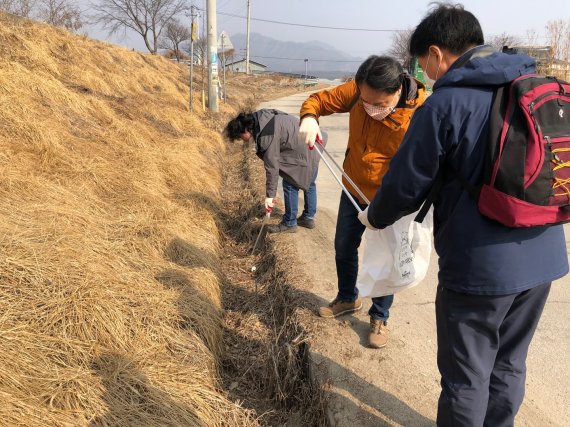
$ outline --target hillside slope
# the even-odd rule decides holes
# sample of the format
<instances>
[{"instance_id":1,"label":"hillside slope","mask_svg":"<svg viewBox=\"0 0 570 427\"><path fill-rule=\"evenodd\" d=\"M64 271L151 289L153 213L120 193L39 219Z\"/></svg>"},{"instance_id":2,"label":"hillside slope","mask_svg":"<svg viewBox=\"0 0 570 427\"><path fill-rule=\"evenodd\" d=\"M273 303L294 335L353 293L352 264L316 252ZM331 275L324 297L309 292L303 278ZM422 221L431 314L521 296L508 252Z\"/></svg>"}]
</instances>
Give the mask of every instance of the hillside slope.
<instances>
[{"instance_id":1,"label":"hillside slope","mask_svg":"<svg viewBox=\"0 0 570 427\"><path fill-rule=\"evenodd\" d=\"M219 233L212 213L195 203L192 194L204 194L215 200L219 197L222 142L217 130L204 126L212 121L196 106L194 114L188 114L186 73L163 58L141 54L73 35L45 26L0 15L0 376L0 419L3 425L50 426L105 425L252 425L251 415L219 393L217 385L217 358L220 348Z\"/></svg>"}]
</instances>

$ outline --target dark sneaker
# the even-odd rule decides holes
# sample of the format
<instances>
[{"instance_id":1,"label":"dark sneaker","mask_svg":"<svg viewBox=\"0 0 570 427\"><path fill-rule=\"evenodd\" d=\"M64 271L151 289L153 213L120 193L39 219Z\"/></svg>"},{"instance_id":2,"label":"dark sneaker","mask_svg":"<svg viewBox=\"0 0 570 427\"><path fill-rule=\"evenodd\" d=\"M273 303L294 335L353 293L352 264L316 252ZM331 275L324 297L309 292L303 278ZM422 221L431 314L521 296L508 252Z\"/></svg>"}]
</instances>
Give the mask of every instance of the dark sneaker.
<instances>
[{"instance_id":1,"label":"dark sneaker","mask_svg":"<svg viewBox=\"0 0 570 427\"><path fill-rule=\"evenodd\" d=\"M385 320L375 320L371 317L370 322L369 343L369 347L378 349L386 346L388 339L388 332Z\"/></svg>"},{"instance_id":2,"label":"dark sneaker","mask_svg":"<svg viewBox=\"0 0 570 427\"><path fill-rule=\"evenodd\" d=\"M293 233L297 232L297 226L287 226L287 225L283 223L279 223L279 224L269 226L267 230L270 233Z\"/></svg>"},{"instance_id":3,"label":"dark sneaker","mask_svg":"<svg viewBox=\"0 0 570 427\"><path fill-rule=\"evenodd\" d=\"M297 219L297 225L306 228L311 229L315 228L315 220L302 216Z\"/></svg>"},{"instance_id":4,"label":"dark sneaker","mask_svg":"<svg viewBox=\"0 0 570 427\"><path fill-rule=\"evenodd\" d=\"M357 298L355 301L351 302L338 299L333 300L328 306L319 308L319 316L326 318L333 318L341 315L350 313L358 311L362 308L362 302L360 298Z\"/></svg>"}]
</instances>

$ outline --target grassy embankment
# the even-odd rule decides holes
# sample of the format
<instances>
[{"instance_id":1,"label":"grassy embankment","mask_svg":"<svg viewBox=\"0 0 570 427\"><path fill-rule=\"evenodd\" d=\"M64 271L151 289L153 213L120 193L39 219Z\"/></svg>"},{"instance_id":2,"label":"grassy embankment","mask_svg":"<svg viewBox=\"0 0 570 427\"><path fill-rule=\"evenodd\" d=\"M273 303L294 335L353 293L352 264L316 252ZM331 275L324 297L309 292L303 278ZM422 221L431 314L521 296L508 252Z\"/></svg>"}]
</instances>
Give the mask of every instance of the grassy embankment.
<instances>
[{"instance_id":1,"label":"grassy embankment","mask_svg":"<svg viewBox=\"0 0 570 427\"><path fill-rule=\"evenodd\" d=\"M235 110L224 104L219 118L203 112L197 95L193 114L188 113L187 71L165 59L119 48L35 23L0 15L0 420L7 425L145 425L254 425L254 416L220 391L218 378L222 327L220 252L220 233L215 215L190 195L200 194L219 200L224 143L218 133L221 123ZM251 95L251 83L236 80L235 97Z\"/></svg>"}]
</instances>

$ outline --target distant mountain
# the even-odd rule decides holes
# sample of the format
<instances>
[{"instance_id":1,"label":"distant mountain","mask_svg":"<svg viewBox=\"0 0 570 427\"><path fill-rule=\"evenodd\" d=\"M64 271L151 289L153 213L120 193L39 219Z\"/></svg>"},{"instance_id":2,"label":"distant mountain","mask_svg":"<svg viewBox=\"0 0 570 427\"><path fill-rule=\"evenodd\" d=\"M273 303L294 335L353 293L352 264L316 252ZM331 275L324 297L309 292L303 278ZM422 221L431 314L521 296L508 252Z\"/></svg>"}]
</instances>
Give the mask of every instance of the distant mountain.
<instances>
[{"instance_id":1,"label":"distant mountain","mask_svg":"<svg viewBox=\"0 0 570 427\"><path fill-rule=\"evenodd\" d=\"M251 33L250 38L250 60L266 65L269 71L278 71L305 74L305 57L309 60L307 64L308 74L324 78L339 78L354 73L364 58L355 57L338 50L332 46L319 41L295 42L277 40L257 33ZM229 36L235 49L235 61L245 57L246 34L234 34Z\"/></svg>"}]
</instances>

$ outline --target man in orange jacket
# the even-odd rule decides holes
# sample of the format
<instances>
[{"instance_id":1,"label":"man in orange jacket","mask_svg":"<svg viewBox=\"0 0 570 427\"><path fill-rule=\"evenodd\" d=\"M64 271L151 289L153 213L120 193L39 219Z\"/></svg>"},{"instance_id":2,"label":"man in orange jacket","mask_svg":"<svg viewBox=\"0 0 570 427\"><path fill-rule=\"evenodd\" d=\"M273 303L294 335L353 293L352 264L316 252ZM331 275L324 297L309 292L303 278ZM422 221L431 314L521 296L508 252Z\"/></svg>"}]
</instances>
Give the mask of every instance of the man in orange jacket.
<instances>
[{"instance_id":1,"label":"man in orange jacket","mask_svg":"<svg viewBox=\"0 0 570 427\"><path fill-rule=\"evenodd\" d=\"M389 166L389 162L397 150L409 125L412 114L425 101L426 93L422 84L404 72L401 65L393 58L385 56L371 56L359 67L354 80L340 85L333 89L314 93L303 103L300 113L301 120L299 136L307 144L312 147L317 137L321 135L317 118L335 113L349 113L349 138L343 166L344 170L369 200L373 199ZM362 309L362 302L358 297L356 282L358 270L358 250L365 227L358 219L358 212L345 194L341 193L335 236L335 254L338 282L338 295L328 306L319 308L320 316L330 318ZM368 346L380 349L386 345L388 337L386 326L394 295L373 298L369 312L371 323ZM342 181L363 210L367 204L345 179Z\"/></svg>"}]
</instances>

